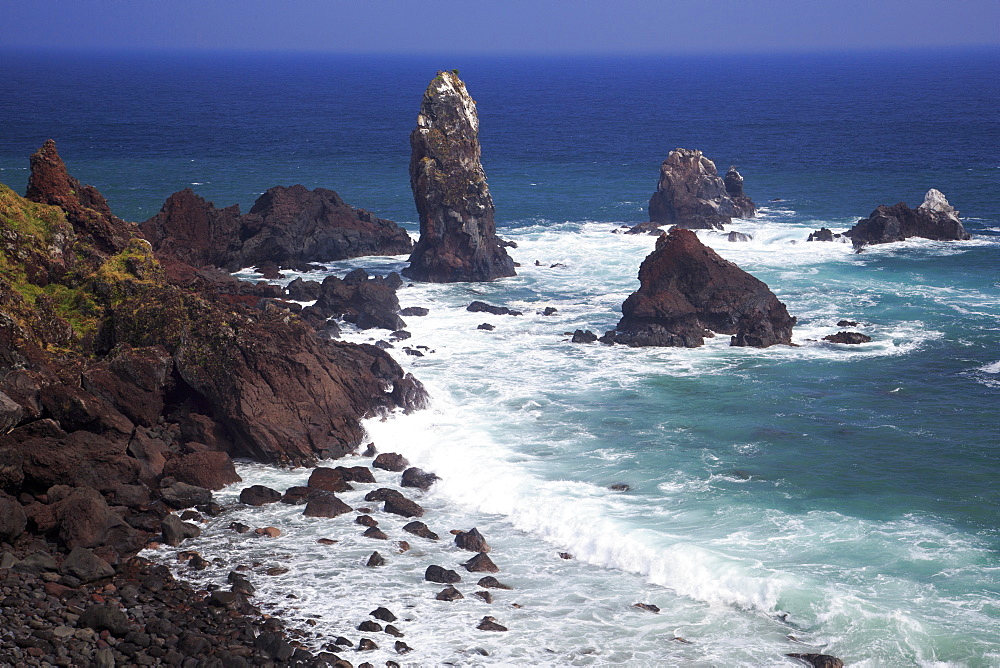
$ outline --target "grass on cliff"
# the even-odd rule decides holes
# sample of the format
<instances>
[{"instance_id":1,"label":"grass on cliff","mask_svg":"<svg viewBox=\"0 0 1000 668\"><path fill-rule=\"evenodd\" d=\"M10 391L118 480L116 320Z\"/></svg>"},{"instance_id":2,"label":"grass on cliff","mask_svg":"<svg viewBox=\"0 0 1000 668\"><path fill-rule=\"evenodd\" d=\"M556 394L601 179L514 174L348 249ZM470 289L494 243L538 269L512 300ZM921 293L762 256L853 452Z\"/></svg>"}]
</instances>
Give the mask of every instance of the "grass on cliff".
<instances>
[{"instance_id":1,"label":"grass on cliff","mask_svg":"<svg viewBox=\"0 0 1000 668\"><path fill-rule=\"evenodd\" d=\"M161 282L162 271L146 241L135 238L120 252L108 258L96 268L83 259L94 255L86 252L62 210L57 207L32 202L21 197L7 186L0 183L0 286L10 293L0 300L0 306L45 347L80 349L83 341L93 338L106 308ZM73 327L71 341L55 340L45 333L54 330L40 321L41 315L50 312Z\"/></svg>"}]
</instances>

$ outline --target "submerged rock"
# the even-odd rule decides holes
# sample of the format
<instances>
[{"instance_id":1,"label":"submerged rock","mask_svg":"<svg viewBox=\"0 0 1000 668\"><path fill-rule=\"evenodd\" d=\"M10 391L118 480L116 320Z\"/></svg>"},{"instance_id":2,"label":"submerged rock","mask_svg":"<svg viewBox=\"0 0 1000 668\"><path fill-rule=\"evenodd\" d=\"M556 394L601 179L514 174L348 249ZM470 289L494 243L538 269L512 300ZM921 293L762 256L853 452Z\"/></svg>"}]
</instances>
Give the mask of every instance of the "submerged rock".
<instances>
[{"instance_id":1,"label":"submerged rock","mask_svg":"<svg viewBox=\"0 0 1000 668\"><path fill-rule=\"evenodd\" d=\"M513 260L507 254L496 234L494 218L494 207L480 159L479 122L475 103L455 72L441 71L431 82L424 94L416 127L411 135L410 181L420 221L420 237L410 257L410 266L402 272L415 280L436 282L487 281L515 275Z\"/></svg>"},{"instance_id":2,"label":"submerged rock","mask_svg":"<svg viewBox=\"0 0 1000 668\"><path fill-rule=\"evenodd\" d=\"M626 299L622 306L623 315L614 334L605 336L610 340L632 346L662 346L695 347L702 345L706 336L712 336L713 332L732 335L731 346L766 347L777 344L790 345L792 328L796 321L766 285L700 242L696 234L686 229L675 228L657 240L656 249L643 262L639 271L640 288Z\"/></svg>"},{"instance_id":3,"label":"submerged rock","mask_svg":"<svg viewBox=\"0 0 1000 668\"><path fill-rule=\"evenodd\" d=\"M926 193L924 201L917 209L912 209L903 202L890 206L880 205L865 219L860 220L844 235L850 237L855 248L860 249L866 245L879 244L901 241L911 237L920 237L935 240L967 240L972 238L966 231L959 218L959 212L952 207L942 193L934 188Z\"/></svg>"},{"instance_id":4,"label":"submerged rock","mask_svg":"<svg viewBox=\"0 0 1000 668\"><path fill-rule=\"evenodd\" d=\"M742 191L742 177L733 168L727 175L728 183L719 177L715 164L698 150L678 148L669 153L661 165L657 190L650 199L648 209L650 222L660 225L675 225L690 229L720 229L734 217L753 217L756 211L752 202ZM730 193L729 186L737 193L737 202Z\"/></svg>"},{"instance_id":5,"label":"submerged rock","mask_svg":"<svg viewBox=\"0 0 1000 668\"><path fill-rule=\"evenodd\" d=\"M867 343L872 341L872 337L858 332L840 331L835 334L824 336L823 340L835 343L856 345L857 344Z\"/></svg>"}]
</instances>

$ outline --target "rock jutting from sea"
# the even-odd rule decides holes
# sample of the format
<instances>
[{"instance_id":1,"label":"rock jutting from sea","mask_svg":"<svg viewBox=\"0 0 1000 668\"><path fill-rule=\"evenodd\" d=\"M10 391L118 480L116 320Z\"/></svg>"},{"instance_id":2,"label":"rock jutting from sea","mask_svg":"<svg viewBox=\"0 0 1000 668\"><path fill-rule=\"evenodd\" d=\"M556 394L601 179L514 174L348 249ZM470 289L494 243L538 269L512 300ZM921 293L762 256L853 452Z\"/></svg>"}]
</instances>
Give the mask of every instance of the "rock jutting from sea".
<instances>
[{"instance_id":1,"label":"rock jutting from sea","mask_svg":"<svg viewBox=\"0 0 1000 668\"><path fill-rule=\"evenodd\" d=\"M235 271L241 268L268 264L301 269L314 262L334 261L370 255L397 255L411 252L413 245L408 233L394 222L378 218L366 210L351 208L335 191L319 188L310 191L300 184L289 187L275 186L261 195L247 214L241 215L238 204L220 210L188 188L173 194L166 201L158 214L139 225L142 235L151 242L158 257L173 257L197 268L214 267Z\"/></svg>"},{"instance_id":2,"label":"rock jutting from sea","mask_svg":"<svg viewBox=\"0 0 1000 668\"><path fill-rule=\"evenodd\" d=\"M862 219L844 234L851 239L855 248L860 249L867 245L881 244L902 241L911 237L919 237L935 240L967 240L971 238L960 221L958 211L950 205L944 195L936 189L931 189L926 193L923 203L914 210L901 201L893 206L880 205L866 219Z\"/></svg>"},{"instance_id":3,"label":"rock jutting from sea","mask_svg":"<svg viewBox=\"0 0 1000 668\"><path fill-rule=\"evenodd\" d=\"M732 335L731 346L767 347L778 344L791 345L792 328L796 321L766 285L703 244L694 232L678 227L657 238L656 248L641 264L639 272L640 287L622 305L622 317L617 327L600 339L605 343L619 343L635 347L648 346L698 347L716 333Z\"/></svg>"},{"instance_id":4,"label":"rock jutting from sea","mask_svg":"<svg viewBox=\"0 0 1000 668\"><path fill-rule=\"evenodd\" d=\"M455 71L440 71L430 83L423 96L416 127L411 134L410 181L420 222L420 237L410 257L410 266L402 271L404 275L415 280L434 282L482 282L515 275L514 262L508 255L496 233L494 218L494 207L481 161L481 150L478 136L479 122L475 103Z\"/></svg>"},{"instance_id":5,"label":"rock jutting from sea","mask_svg":"<svg viewBox=\"0 0 1000 668\"><path fill-rule=\"evenodd\" d=\"M678 148L671 151L661 165L657 190L650 199L648 210L650 223L661 225L674 225L689 229L721 229L734 218L753 218L756 214L756 206L743 191L743 177L732 166L723 179L719 177L715 164L698 150Z\"/></svg>"}]
</instances>

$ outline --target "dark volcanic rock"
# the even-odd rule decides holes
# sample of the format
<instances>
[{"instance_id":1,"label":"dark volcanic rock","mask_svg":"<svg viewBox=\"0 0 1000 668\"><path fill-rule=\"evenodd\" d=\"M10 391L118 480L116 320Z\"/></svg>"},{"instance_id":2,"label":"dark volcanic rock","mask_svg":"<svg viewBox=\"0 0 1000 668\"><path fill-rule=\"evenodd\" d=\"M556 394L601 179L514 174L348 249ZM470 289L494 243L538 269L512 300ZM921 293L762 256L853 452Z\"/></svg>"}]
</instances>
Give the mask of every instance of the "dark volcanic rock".
<instances>
[{"instance_id":1,"label":"dark volcanic rock","mask_svg":"<svg viewBox=\"0 0 1000 668\"><path fill-rule=\"evenodd\" d=\"M462 581L460 575L455 571L451 570L435 565L429 565L425 572L425 580L436 583L451 584Z\"/></svg>"},{"instance_id":2,"label":"dark volcanic rock","mask_svg":"<svg viewBox=\"0 0 1000 668\"><path fill-rule=\"evenodd\" d=\"M432 540L438 540L439 536L428 528L427 525L419 521L414 521L407 524L402 529L417 536Z\"/></svg>"},{"instance_id":3,"label":"dark volcanic rock","mask_svg":"<svg viewBox=\"0 0 1000 668\"><path fill-rule=\"evenodd\" d=\"M751 241L753 237L750 235L735 231L730 231L727 236L727 240L730 242L747 242Z\"/></svg>"},{"instance_id":4,"label":"dark volcanic rock","mask_svg":"<svg viewBox=\"0 0 1000 668\"><path fill-rule=\"evenodd\" d=\"M353 509L330 492L320 492L311 498L307 503L303 513L306 516L332 518L353 511Z\"/></svg>"},{"instance_id":5,"label":"dark volcanic rock","mask_svg":"<svg viewBox=\"0 0 1000 668\"><path fill-rule=\"evenodd\" d=\"M719 177L715 164L696 150L679 148L670 152L661 165L657 190L651 198L648 206L650 222L662 225L674 225L691 229L720 229L734 217L752 217L756 214L753 204L742 192L742 178L735 170L731 170L732 177L727 174L734 189L739 191L740 203L736 203L727 191L727 184Z\"/></svg>"},{"instance_id":6,"label":"dark volcanic rock","mask_svg":"<svg viewBox=\"0 0 1000 668\"><path fill-rule=\"evenodd\" d=\"M400 472L405 470L409 466L409 462L402 455L395 453L381 453L373 460L372 467L393 472Z\"/></svg>"},{"instance_id":7,"label":"dark volcanic rock","mask_svg":"<svg viewBox=\"0 0 1000 668\"><path fill-rule=\"evenodd\" d=\"M800 659L814 668L843 668L844 665L842 660L830 655L810 653L789 653L787 656Z\"/></svg>"},{"instance_id":8,"label":"dark volcanic rock","mask_svg":"<svg viewBox=\"0 0 1000 668\"><path fill-rule=\"evenodd\" d=\"M260 196L247 215L241 215L238 204L220 210L187 188L170 196L158 214L141 224L142 233L152 243L157 256L174 257L195 267L213 266L232 271L246 266L303 267L311 262L338 260L369 255L395 255L410 252L413 243L406 232L393 222L380 219L363 209L354 209L345 203L336 192L320 188L311 191L300 185L290 187L276 186Z\"/></svg>"},{"instance_id":9,"label":"dark volcanic rock","mask_svg":"<svg viewBox=\"0 0 1000 668\"><path fill-rule=\"evenodd\" d=\"M0 542L4 542L13 543L14 539L18 536L25 530L27 523L27 517L23 508L20 503L13 499L0 496Z\"/></svg>"},{"instance_id":10,"label":"dark volcanic rock","mask_svg":"<svg viewBox=\"0 0 1000 668\"><path fill-rule=\"evenodd\" d=\"M100 631L105 630L118 637L124 636L130 629L128 617L123 611L114 606L102 604L94 604L87 608L80 617L77 623L79 627L85 627Z\"/></svg>"},{"instance_id":11,"label":"dark volcanic rock","mask_svg":"<svg viewBox=\"0 0 1000 668\"><path fill-rule=\"evenodd\" d=\"M485 616L476 627L479 630L486 631L505 632L509 630L495 621L495 618L491 616Z\"/></svg>"},{"instance_id":12,"label":"dark volcanic rock","mask_svg":"<svg viewBox=\"0 0 1000 668\"><path fill-rule=\"evenodd\" d=\"M475 104L459 77L453 72L441 71L431 82L424 94L416 127L411 134L410 180L420 221L420 237L410 257L410 266L403 271L404 275L415 280L436 282L487 281L515 275L514 264L502 246L495 230L494 207L480 159L479 122Z\"/></svg>"},{"instance_id":13,"label":"dark volcanic rock","mask_svg":"<svg viewBox=\"0 0 1000 668\"><path fill-rule=\"evenodd\" d=\"M176 482L166 487L161 489L160 492L165 502L176 509L190 508L199 505L210 503L212 499L211 491L205 488L181 482Z\"/></svg>"},{"instance_id":14,"label":"dark volcanic rock","mask_svg":"<svg viewBox=\"0 0 1000 668\"><path fill-rule=\"evenodd\" d=\"M334 469L340 473L345 481L364 483L375 483L376 481L370 469L364 466L346 467L339 466Z\"/></svg>"},{"instance_id":15,"label":"dark volcanic rock","mask_svg":"<svg viewBox=\"0 0 1000 668\"><path fill-rule=\"evenodd\" d=\"M198 537L202 531L197 525L183 521L175 515L169 514L161 520L161 530L166 544L175 547L186 539Z\"/></svg>"},{"instance_id":16,"label":"dark volcanic rock","mask_svg":"<svg viewBox=\"0 0 1000 668\"><path fill-rule=\"evenodd\" d=\"M422 307L407 307L400 310L399 314L402 316L411 316L420 317L428 315L429 309Z\"/></svg>"},{"instance_id":17,"label":"dark volcanic rock","mask_svg":"<svg viewBox=\"0 0 1000 668\"><path fill-rule=\"evenodd\" d=\"M490 552L491 548L481 533L475 527L467 532L460 532L455 535L455 545L461 549L475 552L486 553Z\"/></svg>"},{"instance_id":18,"label":"dark volcanic rock","mask_svg":"<svg viewBox=\"0 0 1000 668\"><path fill-rule=\"evenodd\" d=\"M435 596L436 601L437 600L450 602L464 598L463 594L453 586L450 585Z\"/></svg>"},{"instance_id":19,"label":"dark volcanic rock","mask_svg":"<svg viewBox=\"0 0 1000 668\"><path fill-rule=\"evenodd\" d=\"M169 460L164 468L164 473L182 482L212 490L218 490L230 484L243 481L237 473L233 461L227 453L223 452L206 451L193 453Z\"/></svg>"},{"instance_id":20,"label":"dark volcanic rock","mask_svg":"<svg viewBox=\"0 0 1000 668\"><path fill-rule=\"evenodd\" d=\"M911 209L903 202L890 206L881 205L873 211L867 219L860 220L856 225L846 232L845 236L850 237L855 248L859 249L866 245L887 243L901 241L911 237L920 237L935 240L966 240L970 238L959 218L959 212L950 206L944 195L936 189L931 189L926 193L924 201L917 209Z\"/></svg>"},{"instance_id":21,"label":"dark volcanic rock","mask_svg":"<svg viewBox=\"0 0 1000 668\"><path fill-rule=\"evenodd\" d=\"M335 469L322 467L318 467L311 472L307 485L308 487L335 493L349 491L353 489L351 485L345 481L342 473Z\"/></svg>"},{"instance_id":22,"label":"dark volcanic rock","mask_svg":"<svg viewBox=\"0 0 1000 668\"><path fill-rule=\"evenodd\" d=\"M501 571L486 553L480 553L462 565L470 572L481 572L496 573Z\"/></svg>"},{"instance_id":23,"label":"dark volcanic rock","mask_svg":"<svg viewBox=\"0 0 1000 668\"><path fill-rule=\"evenodd\" d=\"M519 316L524 314L520 311L513 310L506 307L494 306L481 301L474 301L465 309L470 312L485 312L497 315L506 315Z\"/></svg>"},{"instance_id":24,"label":"dark volcanic rock","mask_svg":"<svg viewBox=\"0 0 1000 668\"><path fill-rule=\"evenodd\" d=\"M743 192L743 176L736 170L735 166L731 166L723 178L726 192L733 201L736 211L735 217L742 218L753 218L756 214L756 209L755 205L749 197Z\"/></svg>"},{"instance_id":25,"label":"dark volcanic rock","mask_svg":"<svg viewBox=\"0 0 1000 668\"><path fill-rule=\"evenodd\" d=\"M574 343L592 343L597 341L599 337L589 330L584 330L576 329L573 334L571 341Z\"/></svg>"},{"instance_id":26,"label":"dark volcanic rock","mask_svg":"<svg viewBox=\"0 0 1000 668\"><path fill-rule=\"evenodd\" d=\"M116 571L108 562L98 556L91 549L80 547L73 549L69 555L60 566L59 571L64 575L72 575L83 583L87 583L97 580L114 576Z\"/></svg>"},{"instance_id":27,"label":"dark volcanic rock","mask_svg":"<svg viewBox=\"0 0 1000 668\"><path fill-rule=\"evenodd\" d=\"M386 498L384 501L384 511L406 517L421 517L424 513L424 509L417 503L400 495L395 495Z\"/></svg>"},{"instance_id":28,"label":"dark volcanic rock","mask_svg":"<svg viewBox=\"0 0 1000 668\"><path fill-rule=\"evenodd\" d=\"M842 234L835 234L829 229L824 227L811 233L807 239L808 243L814 241L821 242L831 242L838 238L842 238Z\"/></svg>"},{"instance_id":29,"label":"dark volcanic rock","mask_svg":"<svg viewBox=\"0 0 1000 668\"><path fill-rule=\"evenodd\" d=\"M791 344L791 330L796 321L765 284L723 258L701 242L692 231L676 228L657 239L656 249L643 262L639 271L640 288L622 304L623 316L614 335L614 341L632 346L700 346L711 332L733 335L730 345L762 347L778 344Z\"/></svg>"},{"instance_id":30,"label":"dark volcanic rock","mask_svg":"<svg viewBox=\"0 0 1000 668\"><path fill-rule=\"evenodd\" d=\"M858 332L840 331L835 334L824 336L823 340L835 343L846 344L858 344L867 343L872 341L871 337Z\"/></svg>"},{"instance_id":31,"label":"dark volcanic rock","mask_svg":"<svg viewBox=\"0 0 1000 668\"><path fill-rule=\"evenodd\" d=\"M255 485L243 489L240 494L239 501L242 503L253 506L260 506L277 502L282 499L282 494L276 490L267 487L262 485Z\"/></svg>"},{"instance_id":32,"label":"dark volcanic rock","mask_svg":"<svg viewBox=\"0 0 1000 668\"><path fill-rule=\"evenodd\" d=\"M436 474L427 472L415 467L411 467L406 469L403 473L400 483L402 487L414 487L426 491L432 486L434 482L440 479Z\"/></svg>"},{"instance_id":33,"label":"dark volcanic rock","mask_svg":"<svg viewBox=\"0 0 1000 668\"><path fill-rule=\"evenodd\" d=\"M478 585L485 588L489 588L507 590L511 590L512 587L501 583L495 578L491 576L485 576L478 581Z\"/></svg>"},{"instance_id":34,"label":"dark volcanic rock","mask_svg":"<svg viewBox=\"0 0 1000 668\"><path fill-rule=\"evenodd\" d=\"M319 295L315 304L305 309L303 313L314 313L326 317L340 317L355 324L361 329L381 328L395 331L405 328L405 322L397 315L400 309L395 287L391 281L380 276L369 277L364 270L359 269L350 273L342 279L330 275L322 282Z\"/></svg>"}]
</instances>

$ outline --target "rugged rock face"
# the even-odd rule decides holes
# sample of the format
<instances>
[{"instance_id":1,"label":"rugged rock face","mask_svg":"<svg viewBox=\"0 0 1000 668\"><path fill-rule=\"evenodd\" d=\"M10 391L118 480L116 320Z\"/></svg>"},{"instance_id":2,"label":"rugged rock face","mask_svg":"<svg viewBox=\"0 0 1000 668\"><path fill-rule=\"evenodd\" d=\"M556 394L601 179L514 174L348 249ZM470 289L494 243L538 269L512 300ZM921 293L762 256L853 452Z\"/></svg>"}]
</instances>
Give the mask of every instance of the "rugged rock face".
<instances>
[{"instance_id":1,"label":"rugged rock face","mask_svg":"<svg viewBox=\"0 0 1000 668\"><path fill-rule=\"evenodd\" d=\"M486 281L515 275L513 260L508 256L496 234L494 219L494 207L480 159L479 124L475 103L456 73L441 71L431 82L424 94L416 127L411 134L410 180L420 221L420 237L410 257L410 266L402 272L415 280L437 282Z\"/></svg>"},{"instance_id":2,"label":"rugged rock face","mask_svg":"<svg viewBox=\"0 0 1000 668\"><path fill-rule=\"evenodd\" d=\"M698 150L678 148L669 153L661 165L657 190L649 200L649 221L661 225L675 225L690 229L720 229L734 217L753 217L756 212L754 204L742 191L743 178L733 167L727 174L725 181L719 177L715 164Z\"/></svg>"},{"instance_id":3,"label":"rugged rock face","mask_svg":"<svg viewBox=\"0 0 1000 668\"><path fill-rule=\"evenodd\" d=\"M934 188L926 193L924 201L917 209L911 209L903 202L890 206L881 205L874 210L868 218L860 220L856 225L846 232L845 236L850 237L855 248L859 249L867 245L901 241L911 237L921 237L934 240L966 240L970 238L959 218L959 212L952 207L942 193Z\"/></svg>"},{"instance_id":4,"label":"rugged rock face","mask_svg":"<svg viewBox=\"0 0 1000 668\"><path fill-rule=\"evenodd\" d=\"M215 266L231 272L243 267L272 263L285 267L302 267L312 262L340 260L368 255L396 255L410 252L413 246L410 236L394 222L378 218L366 210L352 208L334 191L318 188L311 191L300 185L289 187L277 186L264 193L246 215L241 215L238 204L220 210L189 189L171 195L158 214L141 224L142 233L152 244L157 255L177 258L195 267Z\"/></svg>"},{"instance_id":5,"label":"rugged rock face","mask_svg":"<svg viewBox=\"0 0 1000 668\"><path fill-rule=\"evenodd\" d=\"M363 439L360 418L398 407L417 408L426 400L422 387L379 348L321 340L309 326L264 298L254 285L245 294L226 281L173 259L171 272L194 278L180 286L168 282L147 241L137 237L135 227L100 211L103 198L91 188L85 197L58 188L75 185L49 142L35 158L31 192L39 202L61 202L60 206L32 202L0 185L0 409L0 498L19 504L30 532L47 535L65 548L98 545L112 562L141 548L158 531L167 508L210 503L210 490L238 480L229 455L246 455L261 461L300 464L352 450ZM7 534L19 529L19 521L0 527Z\"/></svg>"},{"instance_id":6,"label":"rugged rock face","mask_svg":"<svg viewBox=\"0 0 1000 668\"><path fill-rule=\"evenodd\" d=\"M656 249L643 262L639 271L640 288L622 304L623 316L614 333L609 333L602 341L637 346L671 346L698 347L714 332L732 335L731 346L766 347L777 344L791 345L791 330L796 321L766 285L702 244L694 232L676 228L657 239Z\"/></svg>"}]
</instances>

